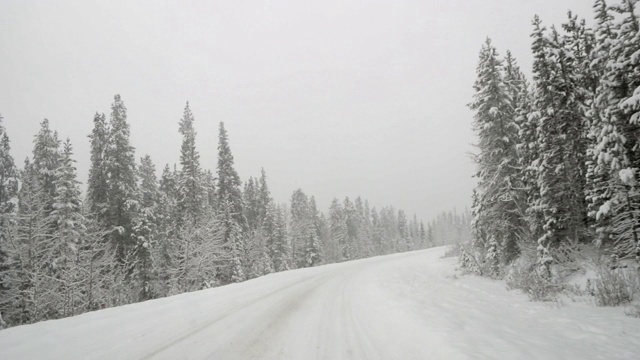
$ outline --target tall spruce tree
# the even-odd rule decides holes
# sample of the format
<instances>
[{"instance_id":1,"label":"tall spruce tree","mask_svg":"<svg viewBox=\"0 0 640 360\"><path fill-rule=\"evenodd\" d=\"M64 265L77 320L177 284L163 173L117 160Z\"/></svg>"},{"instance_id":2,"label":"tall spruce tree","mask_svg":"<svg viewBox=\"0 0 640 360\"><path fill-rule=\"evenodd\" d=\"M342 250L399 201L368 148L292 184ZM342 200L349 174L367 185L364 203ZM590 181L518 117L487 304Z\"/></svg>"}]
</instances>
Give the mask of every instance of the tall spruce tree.
<instances>
[{"instance_id":1,"label":"tall spruce tree","mask_svg":"<svg viewBox=\"0 0 640 360\"><path fill-rule=\"evenodd\" d=\"M116 251L116 257L122 263L133 248L134 244L132 233L137 213L138 201L137 197L138 193L136 174L135 149L130 143L130 129L127 120L126 108L120 96L115 94L110 121L110 136L105 150L104 167L108 177L104 224L110 230L109 238Z\"/></svg>"},{"instance_id":2,"label":"tall spruce tree","mask_svg":"<svg viewBox=\"0 0 640 360\"><path fill-rule=\"evenodd\" d=\"M605 234L611 233L612 243L615 253L621 257L640 257L640 193L637 188L640 165L640 92L640 28L638 15L636 14L637 0L624 0L620 5L609 7L620 21L612 24L610 15L604 2L599 3L597 40L604 68L601 82L597 90L596 103L598 109L597 118L600 122L595 128L599 135L594 156L598 161L599 169L606 174L601 177L607 182L602 186L603 200L596 214L596 219L604 221Z\"/></svg>"},{"instance_id":3,"label":"tall spruce tree","mask_svg":"<svg viewBox=\"0 0 640 360\"><path fill-rule=\"evenodd\" d=\"M199 154L196 148L195 142L196 132L194 128L194 118L187 102L182 119L180 121L180 126L179 130L183 137L180 158L181 169L179 177L179 197L178 202L180 215L188 220L191 225L195 224L202 217L205 203L205 190L203 186L203 175L199 159Z\"/></svg>"},{"instance_id":4,"label":"tall spruce tree","mask_svg":"<svg viewBox=\"0 0 640 360\"><path fill-rule=\"evenodd\" d=\"M94 127L92 132L89 136L91 145L91 161L87 186L87 201L89 205L89 210L92 216L95 216L98 222L104 222L105 210L106 210L108 189L108 175L105 162L105 154L109 139L109 130L105 115L96 113L94 116Z\"/></svg>"},{"instance_id":5,"label":"tall spruce tree","mask_svg":"<svg viewBox=\"0 0 640 360\"><path fill-rule=\"evenodd\" d=\"M52 237L53 245L51 255L50 271L48 275L55 279L52 283L52 291L59 297L52 306L55 311L55 317L64 317L76 314L81 306L84 290L81 285L84 274L80 269L79 256L81 249L85 246L86 228L85 219L82 213L82 205L81 194L75 168L71 143L68 138L63 145L59 167L56 171L55 190L53 209L50 216L56 227Z\"/></svg>"},{"instance_id":6,"label":"tall spruce tree","mask_svg":"<svg viewBox=\"0 0 640 360\"><path fill-rule=\"evenodd\" d=\"M247 227L243 209L243 202L241 190L241 181L234 167L234 161L229 144L227 132L222 121L219 126L218 151L217 176L217 208L218 217L223 227L223 242L226 248L232 255L232 259L226 271L223 271L221 275L223 282L240 281L244 279L243 268L246 262L246 248L244 242L243 233Z\"/></svg>"},{"instance_id":7,"label":"tall spruce tree","mask_svg":"<svg viewBox=\"0 0 640 360\"><path fill-rule=\"evenodd\" d=\"M244 207L245 217L247 221L247 227L249 232L252 232L258 229L260 222L259 214L258 191L258 184L254 181L253 177L250 177L245 184L244 188L243 197L243 201Z\"/></svg>"},{"instance_id":8,"label":"tall spruce tree","mask_svg":"<svg viewBox=\"0 0 640 360\"><path fill-rule=\"evenodd\" d=\"M543 222L541 227L544 233L538 240L539 262L547 272L552 261L554 249L562 242L583 240L586 223L586 204L584 198L586 171L584 155L586 151L584 137L586 136L584 114L581 110L579 75L576 66L576 57L565 47L567 39L552 28L550 36L546 37L540 25L540 21L537 17L534 21L534 75L535 93L534 108L540 115L537 132L540 153L537 161L538 173L537 179L540 195L538 202L534 206L540 210Z\"/></svg>"},{"instance_id":9,"label":"tall spruce tree","mask_svg":"<svg viewBox=\"0 0 640 360\"><path fill-rule=\"evenodd\" d=\"M46 118L41 124L40 130L35 136L34 140L33 159L32 166L46 194L47 210L47 214L52 211L53 198L55 197L55 192L56 170L58 168L60 159L60 141L57 132L52 131L49 126L49 122Z\"/></svg>"},{"instance_id":10,"label":"tall spruce tree","mask_svg":"<svg viewBox=\"0 0 640 360\"><path fill-rule=\"evenodd\" d=\"M308 225L305 245L305 267L315 266L319 264L323 261L323 250L321 245L320 234L321 223L320 222L320 216L316 204L315 199L312 195L309 201Z\"/></svg>"},{"instance_id":11,"label":"tall spruce tree","mask_svg":"<svg viewBox=\"0 0 640 360\"><path fill-rule=\"evenodd\" d=\"M306 251L307 241L310 231L309 227L311 226L310 219L310 215L309 202L308 198L302 189L298 189L293 192L291 199L291 213L290 232L291 238L293 262L298 268L306 266Z\"/></svg>"},{"instance_id":12,"label":"tall spruce tree","mask_svg":"<svg viewBox=\"0 0 640 360\"><path fill-rule=\"evenodd\" d=\"M330 245L327 250L327 255L331 260L333 262L338 262L348 259L345 255L348 239L345 213L342 205L338 199L334 198L329 209Z\"/></svg>"},{"instance_id":13,"label":"tall spruce tree","mask_svg":"<svg viewBox=\"0 0 640 360\"><path fill-rule=\"evenodd\" d=\"M258 218L262 220L266 218L270 204L273 202L267 182L267 175L263 167L261 170L261 175L257 185L258 187L257 201L258 215L257 213Z\"/></svg>"},{"instance_id":14,"label":"tall spruce tree","mask_svg":"<svg viewBox=\"0 0 640 360\"><path fill-rule=\"evenodd\" d=\"M0 114L0 216L13 213L16 209L16 200L18 188L18 171L15 165L14 160L10 153L11 150L9 137L3 125L3 118ZM2 219L0 219L0 224L2 223Z\"/></svg>"},{"instance_id":15,"label":"tall spruce tree","mask_svg":"<svg viewBox=\"0 0 640 360\"><path fill-rule=\"evenodd\" d=\"M514 98L519 95L519 72L512 57L508 54L506 70L490 40L488 38L481 50L479 63L477 69L477 79L474 85L475 92L474 101L468 106L475 111L474 128L478 136L478 153L475 158L478 168L478 185L476 189L475 217L474 221L476 246L482 253L495 248L495 254L501 254L504 263L510 262L517 256L516 235L518 228L522 226L522 215L518 213L518 199L514 194L514 188L521 187L518 181L518 158L516 150L519 129L515 121L515 113ZM490 234L488 239L485 234Z\"/></svg>"},{"instance_id":16,"label":"tall spruce tree","mask_svg":"<svg viewBox=\"0 0 640 360\"><path fill-rule=\"evenodd\" d=\"M138 185L139 193L138 198L140 199L139 212L136 216L132 234L133 240L133 250L135 262L134 273L135 286L138 288L138 300L143 301L155 297L153 286L154 276L155 271L152 259L152 248L156 246L158 241L159 213L158 209L160 198L155 172L156 170L151 158L148 154L141 158L141 163L138 169L139 187Z\"/></svg>"},{"instance_id":17,"label":"tall spruce tree","mask_svg":"<svg viewBox=\"0 0 640 360\"><path fill-rule=\"evenodd\" d=\"M0 114L0 293L8 290L5 280L9 266L7 236L7 230L10 224L10 220L17 209L18 183L18 171L15 165L14 160L10 153L10 141L2 122L4 120Z\"/></svg>"},{"instance_id":18,"label":"tall spruce tree","mask_svg":"<svg viewBox=\"0 0 640 360\"><path fill-rule=\"evenodd\" d=\"M81 244L82 236L85 226L85 220L82 214L82 203L80 187L80 183L77 179L75 160L72 158L73 154L73 149L70 141L68 138L63 145L63 149L59 166L56 171L55 194L53 206L53 210L51 214L52 219L57 226L56 236L63 242L62 246L76 251Z\"/></svg>"},{"instance_id":19,"label":"tall spruce tree","mask_svg":"<svg viewBox=\"0 0 640 360\"><path fill-rule=\"evenodd\" d=\"M267 247L274 271L284 271L290 269L290 250L287 233L287 226L284 211L272 203L269 203L264 223L265 229L268 235L267 242Z\"/></svg>"}]
</instances>

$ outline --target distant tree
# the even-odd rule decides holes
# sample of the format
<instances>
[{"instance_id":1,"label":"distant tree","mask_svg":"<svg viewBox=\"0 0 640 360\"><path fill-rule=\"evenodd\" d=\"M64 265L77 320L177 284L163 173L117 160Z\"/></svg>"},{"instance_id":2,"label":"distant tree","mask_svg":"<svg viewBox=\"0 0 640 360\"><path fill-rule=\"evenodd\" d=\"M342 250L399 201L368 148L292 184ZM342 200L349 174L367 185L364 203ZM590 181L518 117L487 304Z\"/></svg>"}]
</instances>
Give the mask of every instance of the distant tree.
<instances>
[{"instance_id":1,"label":"distant tree","mask_svg":"<svg viewBox=\"0 0 640 360\"><path fill-rule=\"evenodd\" d=\"M334 198L330 206L329 210L330 244L326 250L327 255L331 262L337 262L345 260L345 250L347 246L348 236L347 232L346 219L342 205L339 200Z\"/></svg>"},{"instance_id":2,"label":"distant tree","mask_svg":"<svg viewBox=\"0 0 640 360\"><path fill-rule=\"evenodd\" d=\"M407 251L407 245L409 242L409 229L408 225L407 218L403 210L398 210L398 215L397 219L398 223L398 231L399 235L398 242L396 245L396 252Z\"/></svg>"},{"instance_id":3,"label":"distant tree","mask_svg":"<svg viewBox=\"0 0 640 360\"><path fill-rule=\"evenodd\" d=\"M267 242L268 253L271 260L274 271L284 271L290 269L290 251L291 251L288 240L287 227L284 210L277 207L272 203L268 205L266 217L264 223L264 228L268 235Z\"/></svg>"},{"instance_id":4,"label":"distant tree","mask_svg":"<svg viewBox=\"0 0 640 360\"><path fill-rule=\"evenodd\" d=\"M244 189L243 196L245 217L247 221L248 232L252 232L257 230L260 224L260 206L258 197L259 185L255 183L253 178L250 177L245 184Z\"/></svg>"},{"instance_id":5,"label":"distant tree","mask_svg":"<svg viewBox=\"0 0 640 360\"><path fill-rule=\"evenodd\" d=\"M104 163L107 145L109 141L109 129L104 114L100 114L96 113L94 117L94 127L92 132L89 136L91 143L91 163L89 171L89 177L87 185L87 201L89 205L89 210L91 215L96 217L99 222L104 222L107 202L108 186L108 173Z\"/></svg>"}]
</instances>

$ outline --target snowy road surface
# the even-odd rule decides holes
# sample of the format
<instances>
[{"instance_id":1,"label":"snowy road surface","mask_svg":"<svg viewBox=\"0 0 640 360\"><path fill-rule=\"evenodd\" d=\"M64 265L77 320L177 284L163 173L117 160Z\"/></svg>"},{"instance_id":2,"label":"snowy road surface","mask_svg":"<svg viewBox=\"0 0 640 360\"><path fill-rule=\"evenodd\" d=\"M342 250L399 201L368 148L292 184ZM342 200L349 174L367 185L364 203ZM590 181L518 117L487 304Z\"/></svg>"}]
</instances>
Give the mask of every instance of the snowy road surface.
<instances>
[{"instance_id":1,"label":"snowy road surface","mask_svg":"<svg viewBox=\"0 0 640 360\"><path fill-rule=\"evenodd\" d=\"M558 303L531 303L520 293L506 290L503 283L471 276L454 278L455 259L441 259L443 248L407 253L274 274L238 284L85 314L70 318L0 331L0 359L546 359L640 359L640 320L624 316L622 308L595 308L586 301Z\"/></svg>"}]
</instances>

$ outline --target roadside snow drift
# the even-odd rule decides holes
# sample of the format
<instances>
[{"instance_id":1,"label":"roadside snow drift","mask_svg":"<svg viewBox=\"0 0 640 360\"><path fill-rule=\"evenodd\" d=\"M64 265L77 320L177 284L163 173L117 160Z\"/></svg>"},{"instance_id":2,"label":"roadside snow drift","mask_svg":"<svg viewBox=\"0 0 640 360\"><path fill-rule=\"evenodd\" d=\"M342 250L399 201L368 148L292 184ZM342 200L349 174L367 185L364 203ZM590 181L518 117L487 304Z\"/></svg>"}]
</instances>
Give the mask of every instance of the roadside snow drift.
<instances>
[{"instance_id":1,"label":"roadside snow drift","mask_svg":"<svg viewBox=\"0 0 640 360\"><path fill-rule=\"evenodd\" d=\"M622 308L595 308L589 303L531 303L520 293L506 290L504 283L471 276L454 277L455 259L441 259L443 247L428 250L373 258L312 268L283 272L228 286L84 314L76 317L0 330L0 359L430 359L640 359L640 320L625 316Z\"/></svg>"}]
</instances>

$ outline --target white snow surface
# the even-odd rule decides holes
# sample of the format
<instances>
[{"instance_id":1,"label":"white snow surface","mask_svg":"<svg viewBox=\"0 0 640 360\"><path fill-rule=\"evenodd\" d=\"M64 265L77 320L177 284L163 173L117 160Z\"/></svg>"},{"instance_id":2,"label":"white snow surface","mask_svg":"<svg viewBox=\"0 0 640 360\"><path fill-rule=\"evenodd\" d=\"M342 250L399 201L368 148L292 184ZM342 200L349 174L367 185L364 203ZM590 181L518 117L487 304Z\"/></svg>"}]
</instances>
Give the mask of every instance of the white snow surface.
<instances>
[{"instance_id":1,"label":"white snow surface","mask_svg":"<svg viewBox=\"0 0 640 360\"><path fill-rule=\"evenodd\" d=\"M274 274L237 284L84 314L75 317L0 330L0 359L640 359L640 320L625 316L622 308L595 308L589 301L557 303L532 303L520 292L506 290L503 282L472 276L455 276L456 258L441 259L444 248L398 254Z\"/></svg>"}]
</instances>

